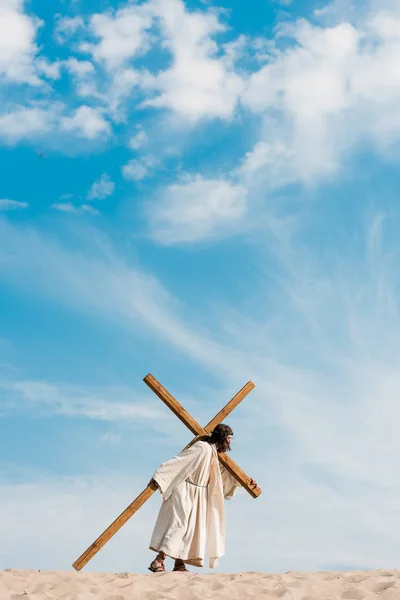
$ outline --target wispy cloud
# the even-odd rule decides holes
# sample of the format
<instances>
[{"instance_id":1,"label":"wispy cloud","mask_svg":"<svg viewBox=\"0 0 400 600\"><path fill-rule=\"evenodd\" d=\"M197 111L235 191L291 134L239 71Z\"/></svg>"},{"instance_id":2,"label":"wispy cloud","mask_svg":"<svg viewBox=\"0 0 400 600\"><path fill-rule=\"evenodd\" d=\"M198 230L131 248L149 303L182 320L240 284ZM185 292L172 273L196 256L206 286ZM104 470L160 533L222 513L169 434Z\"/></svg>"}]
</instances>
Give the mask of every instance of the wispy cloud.
<instances>
[{"instance_id":1,"label":"wispy cloud","mask_svg":"<svg viewBox=\"0 0 400 600\"><path fill-rule=\"evenodd\" d=\"M79 206L76 206L70 202L62 202L58 203L53 203L50 207L61 212L78 215L86 214L95 215L99 214L99 211L92 206L91 205L83 204Z\"/></svg>"},{"instance_id":2,"label":"wispy cloud","mask_svg":"<svg viewBox=\"0 0 400 600\"><path fill-rule=\"evenodd\" d=\"M0 477L0 530L2 534L2 546L0 556L1 568L18 566L23 569L44 569L69 570L74 561L110 523L144 488L147 482L145 478L107 474L99 477L89 476L69 477L45 476L41 473L30 472L25 474L19 483L12 483L4 477ZM148 545L148 537L151 530L152 509L149 504L142 508L140 518L128 523L102 551L91 562L85 570L111 571L132 570L132 560L143 573L146 569L143 551ZM140 542L135 549L134 537ZM124 563L124 556L129 557ZM26 502L28 496L31 502Z\"/></svg>"},{"instance_id":3,"label":"wispy cloud","mask_svg":"<svg viewBox=\"0 0 400 600\"><path fill-rule=\"evenodd\" d=\"M110 125L102 114L101 110L89 106L83 105L76 109L76 110L72 116L65 116L61 122L61 129L70 132L79 132L84 137L90 140L92 140L102 135L108 136L111 130Z\"/></svg>"},{"instance_id":4,"label":"wispy cloud","mask_svg":"<svg viewBox=\"0 0 400 600\"><path fill-rule=\"evenodd\" d=\"M20 209L24 209L29 207L29 203L7 199L0 199L0 211L6 211Z\"/></svg>"},{"instance_id":5,"label":"wispy cloud","mask_svg":"<svg viewBox=\"0 0 400 600\"><path fill-rule=\"evenodd\" d=\"M55 25L54 30L54 34L57 42L61 44L67 42L69 38L75 34L78 30L84 27L84 20L81 16L69 17L63 17L60 15L56 15Z\"/></svg>"},{"instance_id":6,"label":"wispy cloud","mask_svg":"<svg viewBox=\"0 0 400 600\"><path fill-rule=\"evenodd\" d=\"M9 284L29 289L31 293L44 295L56 301L60 300L71 308L88 311L93 314L105 316L126 327L129 322L131 327L148 328L177 349L210 366L218 365L224 372L234 370L231 356L227 361L223 348L195 329L187 326L183 315L189 310L169 293L157 279L128 264L110 245L109 241L100 231L90 230L89 239L98 241L92 247L95 251L91 258L80 252L72 253L65 247L49 239L32 229L26 230L15 228L5 222L0 222L0 236L3 241L4 260L0 264L0 274ZM39 273L43 274L44 278L38 287Z\"/></svg>"},{"instance_id":7,"label":"wispy cloud","mask_svg":"<svg viewBox=\"0 0 400 600\"><path fill-rule=\"evenodd\" d=\"M234 228L246 214L247 209L246 196L246 189L239 185L235 185L223 179L206 179L198 175L169 186L160 193L160 197L156 205L152 204L149 208L150 231L153 238L160 243L167 245L174 243L191 242L206 239L215 235L221 236L228 228Z\"/></svg>"},{"instance_id":8,"label":"wispy cloud","mask_svg":"<svg viewBox=\"0 0 400 600\"><path fill-rule=\"evenodd\" d=\"M106 198L112 195L115 189L115 185L107 173L103 173L100 178L93 183L88 193L87 199L92 200L101 200Z\"/></svg>"},{"instance_id":9,"label":"wispy cloud","mask_svg":"<svg viewBox=\"0 0 400 600\"><path fill-rule=\"evenodd\" d=\"M135 181L140 181L148 177L151 173L153 167L157 164L157 160L150 156L145 156L139 159L132 159L122 167L122 173L125 178Z\"/></svg>"},{"instance_id":10,"label":"wispy cloud","mask_svg":"<svg viewBox=\"0 0 400 600\"><path fill-rule=\"evenodd\" d=\"M2 378L0 382L0 389L2 390L3 406L11 412L28 412L32 411L38 416L41 412L46 415L53 414L69 417L83 417L94 420L136 425L143 421L161 420L164 415L157 402L148 401L137 401L138 394L133 390L125 388L102 388L98 390L80 386L64 385L60 386L44 381L20 380Z\"/></svg>"}]
</instances>

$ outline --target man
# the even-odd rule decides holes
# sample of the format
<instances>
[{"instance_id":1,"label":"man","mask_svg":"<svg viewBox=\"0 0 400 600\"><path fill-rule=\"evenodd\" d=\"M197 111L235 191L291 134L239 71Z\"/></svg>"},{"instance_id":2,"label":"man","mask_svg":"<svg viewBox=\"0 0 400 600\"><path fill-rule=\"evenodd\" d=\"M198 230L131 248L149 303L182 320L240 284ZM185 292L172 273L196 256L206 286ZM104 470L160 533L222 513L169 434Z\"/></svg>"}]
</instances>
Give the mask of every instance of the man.
<instances>
[{"instance_id":1,"label":"man","mask_svg":"<svg viewBox=\"0 0 400 600\"><path fill-rule=\"evenodd\" d=\"M157 557L151 562L149 569L153 572L165 572L164 562L167 555L175 560L174 571L187 571L186 565L202 567L207 548L210 568L218 567L218 559L225 553L225 527L224 498L231 499L240 483L218 462L218 453L230 451L233 432L229 425L219 424L210 435L202 437L190 447L162 465L156 470L150 483L154 483L161 492L163 500L151 539L150 549L157 552ZM256 488L256 483L252 478L250 484Z\"/></svg>"}]
</instances>

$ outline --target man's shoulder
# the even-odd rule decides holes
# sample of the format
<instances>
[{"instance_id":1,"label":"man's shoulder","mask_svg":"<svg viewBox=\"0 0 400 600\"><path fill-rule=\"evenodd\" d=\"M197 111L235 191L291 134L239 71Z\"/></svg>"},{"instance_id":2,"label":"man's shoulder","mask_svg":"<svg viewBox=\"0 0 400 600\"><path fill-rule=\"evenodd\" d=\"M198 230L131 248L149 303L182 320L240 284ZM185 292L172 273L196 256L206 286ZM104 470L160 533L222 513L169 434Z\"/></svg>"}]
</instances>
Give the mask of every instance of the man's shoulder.
<instances>
[{"instance_id":1,"label":"man's shoulder","mask_svg":"<svg viewBox=\"0 0 400 600\"><path fill-rule=\"evenodd\" d=\"M211 446L209 443L209 442L203 440L199 440L193 444L193 448L194 447L203 453L208 453L212 451Z\"/></svg>"}]
</instances>

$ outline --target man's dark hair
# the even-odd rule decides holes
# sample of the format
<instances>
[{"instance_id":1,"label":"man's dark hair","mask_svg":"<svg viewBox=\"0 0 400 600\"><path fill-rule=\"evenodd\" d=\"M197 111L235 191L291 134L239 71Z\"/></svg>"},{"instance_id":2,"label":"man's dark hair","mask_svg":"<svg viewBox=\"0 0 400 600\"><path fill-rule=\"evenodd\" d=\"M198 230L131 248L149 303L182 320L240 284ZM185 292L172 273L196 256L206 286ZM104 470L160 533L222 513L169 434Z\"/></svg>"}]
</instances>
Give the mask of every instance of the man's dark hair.
<instances>
[{"instance_id":1,"label":"man's dark hair","mask_svg":"<svg viewBox=\"0 0 400 600\"><path fill-rule=\"evenodd\" d=\"M213 444L217 444L221 452L226 452L231 450L230 445L226 437L233 435L233 431L228 425L224 424L218 424L215 428L210 435L209 442Z\"/></svg>"}]
</instances>

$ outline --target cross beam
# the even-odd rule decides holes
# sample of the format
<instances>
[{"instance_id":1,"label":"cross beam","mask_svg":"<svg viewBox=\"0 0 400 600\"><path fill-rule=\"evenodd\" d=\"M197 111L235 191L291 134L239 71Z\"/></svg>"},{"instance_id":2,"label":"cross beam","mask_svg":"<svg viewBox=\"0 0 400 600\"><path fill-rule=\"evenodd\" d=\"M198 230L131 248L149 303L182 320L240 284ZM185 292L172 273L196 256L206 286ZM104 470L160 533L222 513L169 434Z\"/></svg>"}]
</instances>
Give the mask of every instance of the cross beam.
<instances>
[{"instance_id":1,"label":"cross beam","mask_svg":"<svg viewBox=\"0 0 400 600\"><path fill-rule=\"evenodd\" d=\"M197 422L161 384L149 373L144 379L145 382L153 391L190 430L194 435L199 436L206 435L213 430L217 423L210 422L204 429ZM218 457L220 461L233 476L250 494L253 498L257 498L261 493L261 489L257 486L255 487L250 485L251 478L247 476L237 464L225 453L218 453ZM221 423L225 416L224 409L214 418L216 419L222 414ZM250 382L247 385L251 384L254 388L254 384Z\"/></svg>"},{"instance_id":2,"label":"cross beam","mask_svg":"<svg viewBox=\"0 0 400 600\"><path fill-rule=\"evenodd\" d=\"M203 429L150 373L144 378L145 382L157 395L196 436L186 447L185 449L197 441L198 437L209 433L230 414L255 386L251 381L246 384ZM114 521L72 565L75 570L80 571L138 510L154 493L157 489L153 483L148 485L145 489ZM261 494L260 488L250 486L248 476L225 454L220 453L218 456L221 462L254 498Z\"/></svg>"}]
</instances>

